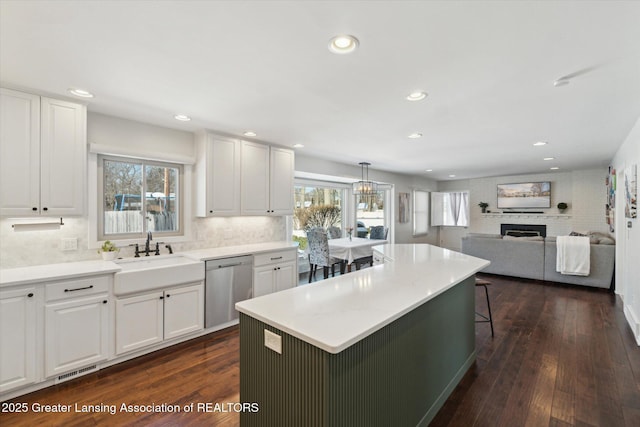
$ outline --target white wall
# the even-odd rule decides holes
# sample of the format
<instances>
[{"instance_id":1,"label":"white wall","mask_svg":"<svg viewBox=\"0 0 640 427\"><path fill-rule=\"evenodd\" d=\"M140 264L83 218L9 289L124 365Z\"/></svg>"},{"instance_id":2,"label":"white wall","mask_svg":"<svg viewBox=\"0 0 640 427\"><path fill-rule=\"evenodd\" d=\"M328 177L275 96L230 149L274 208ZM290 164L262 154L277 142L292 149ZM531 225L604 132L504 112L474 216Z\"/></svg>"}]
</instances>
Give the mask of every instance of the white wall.
<instances>
[{"instance_id":1,"label":"white wall","mask_svg":"<svg viewBox=\"0 0 640 427\"><path fill-rule=\"evenodd\" d=\"M11 226L14 220L9 218L0 218L0 268L6 268L95 259L101 258L95 249L89 249L89 227L95 227L95 218L79 217L64 217L64 225L58 230L15 232ZM194 152L194 137L193 133L150 125L95 113L88 113L88 142L126 148L131 151L142 152L161 152L166 155L184 158L192 157ZM286 239L286 220L281 217L192 218L190 224L191 236L181 242L171 243L176 251L282 240ZM73 251L61 251L61 242L62 238L76 238L78 242L78 249ZM133 256L133 249L127 247L121 250L121 255L126 257Z\"/></svg>"},{"instance_id":2,"label":"white wall","mask_svg":"<svg viewBox=\"0 0 640 427\"><path fill-rule=\"evenodd\" d=\"M89 112L87 119L87 139L89 144L99 144L131 150L135 150L152 153L157 152L178 157L193 157L195 152L194 133L156 126L101 114Z\"/></svg>"},{"instance_id":3,"label":"white wall","mask_svg":"<svg viewBox=\"0 0 640 427\"><path fill-rule=\"evenodd\" d=\"M499 234L501 223L530 224L546 224L548 236L565 235L573 231L595 231L608 232L608 226L605 221L606 188L604 183L608 171L604 168L578 171L494 177L476 179L439 182L438 191L451 191L468 190L470 194L470 224L469 228L449 227L442 227L440 234L440 246L460 251L461 238L469 232ZM528 216L512 215L495 216L482 214L477 203L484 202L489 203L488 211L497 212L497 184L537 181L551 181L551 208L543 210L545 214ZM556 207L559 202L566 202L569 206L564 216L553 215L560 213Z\"/></svg>"},{"instance_id":4,"label":"white wall","mask_svg":"<svg viewBox=\"0 0 640 427\"><path fill-rule=\"evenodd\" d=\"M398 194L402 192L412 194L413 189L420 189L430 191L435 191L437 187L436 181L414 176L392 173L369 168L369 179L394 185L394 217L395 243L423 243L438 244L438 228L430 228L428 235L416 237L413 236L413 222L401 223L397 222L398 212ZM307 156L296 153L295 164L296 171L324 175L357 179L361 178L361 166L335 162ZM410 209L414 208L410 200Z\"/></svg>"},{"instance_id":5,"label":"white wall","mask_svg":"<svg viewBox=\"0 0 640 427\"><path fill-rule=\"evenodd\" d=\"M632 130L614 157L611 165L616 169L618 176L616 194L615 216L616 256L616 293L620 294L623 300L625 316L632 330L638 344L640 346L640 224L638 219L629 219L624 217L624 206L625 200L623 175L626 167L630 165L640 165L640 120L639 118ZM627 227L629 222L632 227Z\"/></svg>"}]
</instances>

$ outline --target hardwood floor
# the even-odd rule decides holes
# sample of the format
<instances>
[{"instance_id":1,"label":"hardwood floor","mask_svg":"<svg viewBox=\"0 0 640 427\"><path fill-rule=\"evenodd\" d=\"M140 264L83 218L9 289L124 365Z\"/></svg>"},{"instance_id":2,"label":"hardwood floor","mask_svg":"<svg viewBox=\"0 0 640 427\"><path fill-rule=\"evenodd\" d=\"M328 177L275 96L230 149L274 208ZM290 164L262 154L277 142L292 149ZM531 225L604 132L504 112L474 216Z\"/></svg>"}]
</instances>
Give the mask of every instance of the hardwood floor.
<instances>
[{"instance_id":1,"label":"hardwood floor","mask_svg":"<svg viewBox=\"0 0 640 427\"><path fill-rule=\"evenodd\" d=\"M489 288L495 327L495 337L491 338L489 324L480 322L476 326L477 360L432 422L431 426L640 426L640 349L636 344L623 316L619 298L605 291L487 275L482 275L493 283ZM216 412L197 412L197 405L192 413L123 413L119 405L150 405L228 404L239 401L239 345L237 327L225 330L106 369L69 382L17 398L11 401L45 405L97 405L117 405L116 414L102 413L0 413L0 426L49 425L79 426L94 425L148 425L157 426L194 425L234 426L239 424L239 416L225 405ZM483 288L477 288L477 310L487 312Z\"/></svg>"}]
</instances>

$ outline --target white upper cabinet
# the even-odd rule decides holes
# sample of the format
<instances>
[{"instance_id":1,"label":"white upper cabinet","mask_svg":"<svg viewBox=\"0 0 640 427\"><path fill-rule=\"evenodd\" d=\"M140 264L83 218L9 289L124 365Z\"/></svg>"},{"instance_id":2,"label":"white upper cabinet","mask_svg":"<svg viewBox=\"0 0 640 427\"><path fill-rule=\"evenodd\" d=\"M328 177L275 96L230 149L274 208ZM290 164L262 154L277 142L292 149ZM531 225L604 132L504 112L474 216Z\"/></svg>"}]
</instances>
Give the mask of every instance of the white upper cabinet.
<instances>
[{"instance_id":1,"label":"white upper cabinet","mask_svg":"<svg viewBox=\"0 0 640 427\"><path fill-rule=\"evenodd\" d=\"M67 215L82 215L84 211L84 199L86 176L86 107L80 104L32 95L2 88L0 95L0 216Z\"/></svg>"},{"instance_id":2,"label":"white upper cabinet","mask_svg":"<svg viewBox=\"0 0 640 427\"><path fill-rule=\"evenodd\" d=\"M82 105L43 97L41 101L41 139L40 143L41 175L40 206L43 214L68 215L82 215L84 211L84 198L86 178L86 107Z\"/></svg>"},{"instance_id":3,"label":"white upper cabinet","mask_svg":"<svg viewBox=\"0 0 640 427\"><path fill-rule=\"evenodd\" d=\"M241 170L241 209L243 215L293 215L294 151L245 141L242 141Z\"/></svg>"},{"instance_id":4,"label":"white upper cabinet","mask_svg":"<svg viewBox=\"0 0 640 427\"><path fill-rule=\"evenodd\" d=\"M40 165L40 97L24 93L4 89L0 89L0 214L17 216L38 214L40 203L39 199L40 187L39 169Z\"/></svg>"},{"instance_id":5,"label":"white upper cabinet","mask_svg":"<svg viewBox=\"0 0 640 427\"><path fill-rule=\"evenodd\" d=\"M293 215L294 199L294 152L286 149L271 147L270 154L270 207L272 215Z\"/></svg>"},{"instance_id":6,"label":"white upper cabinet","mask_svg":"<svg viewBox=\"0 0 640 427\"><path fill-rule=\"evenodd\" d=\"M240 215L240 182L241 152L240 141L222 138L211 134L199 133L196 138L196 163L194 171L195 211L196 216L202 217L211 216L233 216Z\"/></svg>"},{"instance_id":7,"label":"white upper cabinet","mask_svg":"<svg viewBox=\"0 0 640 427\"><path fill-rule=\"evenodd\" d=\"M269 159L270 147L265 145L242 141L242 162L241 175L242 213L245 215L270 215L269 198Z\"/></svg>"}]
</instances>

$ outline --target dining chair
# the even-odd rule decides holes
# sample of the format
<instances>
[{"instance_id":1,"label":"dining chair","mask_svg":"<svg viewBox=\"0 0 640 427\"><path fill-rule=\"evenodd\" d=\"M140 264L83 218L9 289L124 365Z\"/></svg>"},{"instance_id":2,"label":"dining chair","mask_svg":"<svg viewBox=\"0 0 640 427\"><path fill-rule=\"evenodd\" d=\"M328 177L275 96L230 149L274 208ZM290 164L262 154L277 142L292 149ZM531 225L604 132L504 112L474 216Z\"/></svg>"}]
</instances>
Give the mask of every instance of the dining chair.
<instances>
[{"instance_id":1,"label":"dining chair","mask_svg":"<svg viewBox=\"0 0 640 427\"><path fill-rule=\"evenodd\" d=\"M331 267L332 278L335 276L335 265L344 262L340 259L331 257L329 251L328 239L327 234L323 228L318 227L307 230L307 237L309 252L309 261L310 265L309 278L309 283L311 283L312 279L315 275L318 266L322 266L324 279L328 278L329 267Z\"/></svg>"},{"instance_id":2,"label":"dining chair","mask_svg":"<svg viewBox=\"0 0 640 427\"><path fill-rule=\"evenodd\" d=\"M388 228L381 226L372 226L370 229L369 239L380 240L385 240L388 232ZM368 264L373 267L373 256L367 256L365 257L359 258L354 261L357 270L359 270L362 265Z\"/></svg>"},{"instance_id":3,"label":"dining chair","mask_svg":"<svg viewBox=\"0 0 640 427\"><path fill-rule=\"evenodd\" d=\"M342 230L338 227L334 226L330 226L327 230L328 238L331 239L337 239L342 237Z\"/></svg>"},{"instance_id":4,"label":"dining chair","mask_svg":"<svg viewBox=\"0 0 640 427\"><path fill-rule=\"evenodd\" d=\"M385 240L387 235L388 231L385 226L374 226L370 228L370 232L369 239Z\"/></svg>"}]
</instances>

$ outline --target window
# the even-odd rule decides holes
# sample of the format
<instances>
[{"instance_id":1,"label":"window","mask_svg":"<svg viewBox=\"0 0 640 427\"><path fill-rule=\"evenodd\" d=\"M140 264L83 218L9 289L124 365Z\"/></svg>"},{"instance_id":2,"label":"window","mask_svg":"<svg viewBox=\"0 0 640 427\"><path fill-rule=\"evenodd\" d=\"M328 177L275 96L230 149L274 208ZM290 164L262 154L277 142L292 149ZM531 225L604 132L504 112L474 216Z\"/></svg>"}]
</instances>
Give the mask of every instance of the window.
<instances>
[{"instance_id":1,"label":"window","mask_svg":"<svg viewBox=\"0 0 640 427\"><path fill-rule=\"evenodd\" d=\"M314 181L297 180L294 189L294 199L295 207L294 212L293 239L299 242L301 250L306 247L306 229L316 226L326 228L333 226L343 229L345 223L344 218L343 200L345 199L346 186L337 183Z\"/></svg>"},{"instance_id":2,"label":"window","mask_svg":"<svg viewBox=\"0 0 640 427\"><path fill-rule=\"evenodd\" d=\"M427 191L419 190L414 190L413 195L413 236L419 236L428 234L428 225L429 203L429 194Z\"/></svg>"},{"instance_id":3,"label":"window","mask_svg":"<svg viewBox=\"0 0 640 427\"><path fill-rule=\"evenodd\" d=\"M373 194L360 194L355 196L356 202L356 226L355 235L358 237L368 237L372 226L382 225L389 229L389 225L385 219L389 215L385 215L386 211L386 201L388 198L389 189L378 183L378 190Z\"/></svg>"},{"instance_id":4,"label":"window","mask_svg":"<svg viewBox=\"0 0 640 427\"><path fill-rule=\"evenodd\" d=\"M469 196L468 192L432 192L431 195L432 208L431 213L431 225L436 226L454 226L467 227L469 224Z\"/></svg>"},{"instance_id":5,"label":"window","mask_svg":"<svg viewBox=\"0 0 640 427\"><path fill-rule=\"evenodd\" d=\"M115 239L138 238L150 231L155 234L168 236L182 234L181 220L182 216L181 184L183 171L180 165L134 159L100 156L98 162L98 189L99 225L98 236L100 240Z\"/></svg>"}]
</instances>

